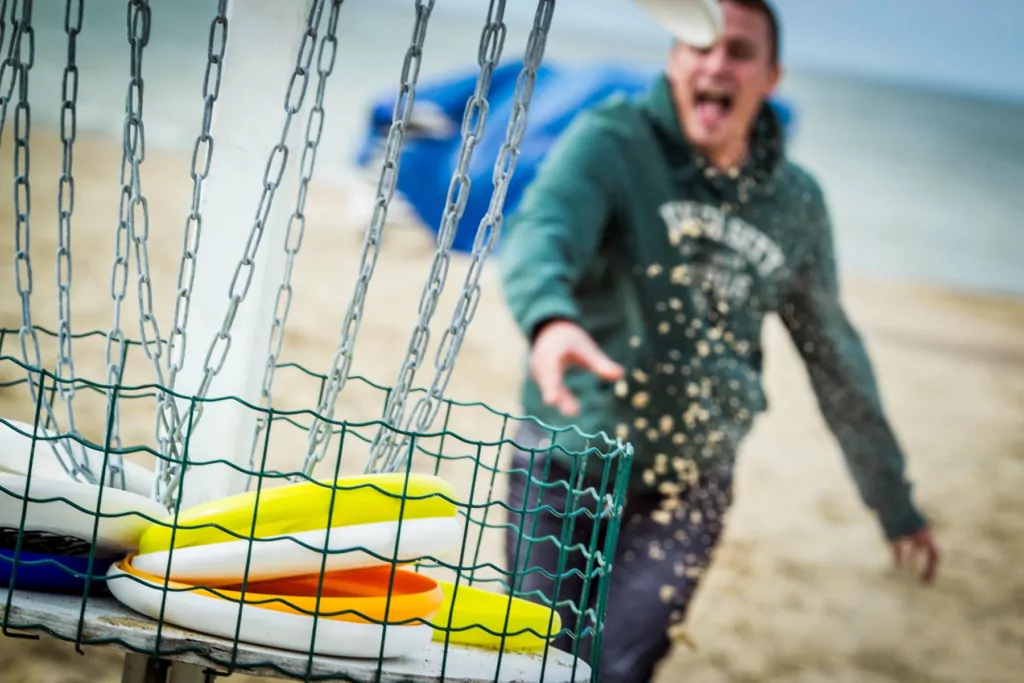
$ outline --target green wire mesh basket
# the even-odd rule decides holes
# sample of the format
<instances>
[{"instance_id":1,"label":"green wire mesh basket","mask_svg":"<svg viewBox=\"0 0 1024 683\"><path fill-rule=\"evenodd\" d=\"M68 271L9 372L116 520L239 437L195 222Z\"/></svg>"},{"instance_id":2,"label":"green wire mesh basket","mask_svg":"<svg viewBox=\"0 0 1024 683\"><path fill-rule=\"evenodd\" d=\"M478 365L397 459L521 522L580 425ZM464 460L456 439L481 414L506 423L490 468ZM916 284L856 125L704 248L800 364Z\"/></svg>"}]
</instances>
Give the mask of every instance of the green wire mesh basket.
<instances>
[{"instance_id":1,"label":"green wire mesh basket","mask_svg":"<svg viewBox=\"0 0 1024 683\"><path fill-rule=\"evenodd\" d=\"M85 14L83 2L65 0L63 17L66 52L60 110L61 167L56 189L56 329L43 326L34 311L32 197L39 192L30 169L33 104L29 84L36 65L37 13L57 5L0 1L0 145L13 151L13 204L0 206L0 222L13 224L13 273L20 320L0 320L0 617L5 637L55 638L86 647L113 647L125 652L124 683L193 682L236 674L315 680L378 681L596 681L606 595L631 461L632 447L618 439L545 425L444 396L462 341L480 301L480 277L500 231L501 214L554 7L553 0L539 0L504 146L495 162L494 190L452 318L438 345L429 387L413 387L451 262L451 238L465 208L466 171L488 112L486 93L505 40L504 1L492 0L480 39L478 88L467 106L460 159L411 340L392 388L351 373L354 349L398 171L398 154L410 117L432 2L418 0L371 218L336 351L325 373L280 359L292 295L291 276L305 225L305 205L325 118L324 91L336 58L341 0L250 0L212 5L201 123L191 160L192 190L167 335L161 335L149 254L150 211L145 192L144 62L155 14L146 0L127 0L128 76L114 262L76 277L110 282L113 320L109 330L73 332L71 310L75 124L79 75L76 42ZM254 177L249 149L267 139L263 122L282 123L279 109L253 105L253 88L274 80L273 64L284 65L283 127L265 147L265 163ZM287 176L289 151L302 145L298 179ZM280 195L293 193L296 203L282 211ZM124 331L134 308L139 334ZM566 477L549 473L556 460L570 472ZM213 140L234 141L217 157ZM512 486L522 494L520 506L508 503ZM237 209L255 204L255 217Z\"/></svg>"},{"instance_id":2,"label":"green wire mesh basket","mask_svg":"<svg viewBox=\"0 0 1024 683\"><path fill-rule=\"evenodd\" d=\"M492 410L485 405L443 400L442 422L434 432L412 435L410 456L386 488L368 485L399 510L391 533L364 545L345 545L344 526L329 526L319 545L294 531L270 553L259 548L289 529L253 533L274 490L305 486L308 501L303 515L327 515L333 501L337 525L352 521L342 499L377 476L357 473L380 421L330 423L339 454L316 479L284 468L240 469L251 479L252 504L241 517L197 521L180 502L164 516L101 507L121 490L107 483L115 461L142 462L162 457L153 447L132 444L127 433L120 449L102 444L103 422L94 424L100 439L79 438L91 448L91 466L101 477L92 494L98 503L81 496L56 496L45 478L53 475L51 446L69 434L55 431L33 435L25 426L45 424L44 399L55 401L61 386L73 386L78 410L103 415L107 389L118 391L122 425L153 412L160 386L142 384L109 386L78 379L71 381L24 364L10 354L19 330L0 330L0 402L24 398L30 374L39 389L37 404L20 400L17 411L6 410L0 428L7 444L16 433L28 455L24 475L28 492L11 485L14 475L0 474L0 514L21 514L19 526L2 530L0 573L8 579L0 609L4 635L43 634L82 646L114 645L137 655L216 671L312 680L495 680L565 681L598 680L584 653L599 651L604 604L631 458L628 445L593 436L586 451L563 451L578 476L564 483L513 468L507 457L518 425L536 423ZM165 529L164 537L222 531L220 546L237 544L231 565L242 570L231 583L170 582L165 575L113 572L131 554L101 547L117 533L99 527L109 521L123 529L130 513L149 534ZM257 461L262 464L305 438L316 415L309 412L251 408L268 419ZM403 581L420 592L435 580L445 595L445 608L428 617L400 614L413 608L389 598L403 580L391 559L412 560L399 570L429 577L427 582ZM447 534L444 552L432 552L429 527L416 527L416 503L453 508L457 534ZM320 642L333 635L323 624L348 612L383 627L376 639L333 630L359 643ZM524 578L547 571L531 564L530 555L545 544L558 555L559 570L546 573L546 590L523 590ZM209 545L172 547L166 559L151 560L149 566L175 567L187 549L204 551L182 559L214 566L226 556L210 559ZM299 577L265 578L268 561L282 574L282 555L294 554L301 545L310 554L297 564L316 569ZM387 634L415 622L429 624L429 643L397 656L410 639ZM293 364L280 369L291 383L306 383L313 399L327 378ZM389 390L354 375L351 389L362 402L384 404ZM327 565L360 552L381 561L376 568L330 571ZM355 597L383 584L383 599L365 609L338 606L338 596ZM564 538L539 537L532 532L539 513L562 519ZM511 509L504 494L512 476L534 491L526 506ZM145 364L140 342L130 341L123 366L126 373ZM192 465L182 479L181 494L218 460ZM491 441L465 439L455 427L472 424L495 435ZM593 530L588 545L568 543L576 524ZM400 554L403 533L426 535L424 543ZM90 341L101 347L105 338L96 332L74 338L87 356ZM175 599L187 593L203 594L196 614ZM548 445L525 452L541 464L558 446ZM409 492L436 475L441 493ZM602 471L599 486L581 485L583 471ZM504 553L508 529L515 529L511 569ZM151 591L147 597L118 586L130 581ZM252 643L253 629L265 624L273 630ZM241 612L241 604L268 612L259 618ZM37 331L44 346L57 335L40 327ZM203 612L202 601L222 603L217 611ZM302 516L292 515L283 526L303 526ZM282 592L291 578L295 596ZM578 593L559 588L576 581ZM198 505L225 505L225 498ZM287 624L308 618L297 630ZM38 524L24 524L31 511ZM342 535L331 544L331 529ZM351 656L320 655L323 650Z\"/></svg>"}]
</instances>

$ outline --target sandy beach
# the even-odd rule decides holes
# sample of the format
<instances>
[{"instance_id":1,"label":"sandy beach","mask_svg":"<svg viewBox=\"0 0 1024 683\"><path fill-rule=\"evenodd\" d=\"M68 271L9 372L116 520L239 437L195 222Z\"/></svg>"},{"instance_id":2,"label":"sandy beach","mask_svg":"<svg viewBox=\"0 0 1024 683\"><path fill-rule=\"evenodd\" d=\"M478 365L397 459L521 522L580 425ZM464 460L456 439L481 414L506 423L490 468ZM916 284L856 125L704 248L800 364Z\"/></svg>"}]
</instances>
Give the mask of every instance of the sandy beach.
<instances>
[{"instance_id":1,"label":"sandy beach","mask_svg":"<svg viewBox=\"0 0 1024 683\"><path fill-rule=\"evenodd\" d=\"M933 521L945 554L937 585L926 589L894 570L876 524L858 500L835 443L821 419L804 372L781 326L773 319L766 330L767 384L771 406L741 455L737 499L717 563L693 607L688 631L696 648L681 644L660 672L659 681L685 681L986 682L1013 682L1024 666L1024 500L1020 495L1024 472L1024 300L984 298L874 280L844 279L846 302L870 349L891 419L906 450L919 502ZM297 361L321 373L328 368L358 261L362 227L345 224L361 188L316 187L310 195L307 232L294 274L295 295L282 360ZM75 150L74 281L74 331L107 330L112 316L109 272L116 219L119 148L109 140L80 137ZM433 247L425 234L404 224L395 209L369 297L353 373L391 386L410 334ZM486 271L481 305L467 337L447 395L518 414L517 393L523 344L501 302L493 269ZM150 204L150 258L159 319L167 328L190 184L187 155L152 150L145 161L143 181ZM60 162L58 137L38 127L32 142L32 255L35 279L32 303L36 323L55 330L55 191ZM0 670L10 683L112 682L120 679L118 654L91 649L81 658L69 644L0 639ZM0 245L0 328L18 328L21 310L12 283L12 239ZM312 408L317 389L297 375L281 371L275 388L277 405ZM103 381L103 338L76 346L76 369L80 376ZM354 387L342 394L337 409L354 419L374 418L381 406ZM31 419L32 408L24 387L0 391L0 413L12 419ZM468 262L456 258L435 322L435 330L449 318ZM86 396L77 404L79 428L95 438L103 416L103 401ZM453 426L468 438L496 438L495 425L472 415ZM129 410L121 422L125 441L150 441L150 419L131 420ZM134 288L125 304L126 331L138 337ZM144 356L129 369L139 381L153 381ZM468 493L465 469L452 466L443 473ZM0 202L0 224L13 225L10 201ZM0 187L11 187L10 164L0 165ZM2 353L20 356L16 339L8 338ZM201 255L233 264L236 255ZM3 362L3 380L12 380L13 365ZM426 364L416 384L426 383L432 368ZM52 367L52 344L47 343L43 360ZM287 439L274 452L288 454ZM152 406L131 407L148 416Z\"/></svg>"}]
</instances>

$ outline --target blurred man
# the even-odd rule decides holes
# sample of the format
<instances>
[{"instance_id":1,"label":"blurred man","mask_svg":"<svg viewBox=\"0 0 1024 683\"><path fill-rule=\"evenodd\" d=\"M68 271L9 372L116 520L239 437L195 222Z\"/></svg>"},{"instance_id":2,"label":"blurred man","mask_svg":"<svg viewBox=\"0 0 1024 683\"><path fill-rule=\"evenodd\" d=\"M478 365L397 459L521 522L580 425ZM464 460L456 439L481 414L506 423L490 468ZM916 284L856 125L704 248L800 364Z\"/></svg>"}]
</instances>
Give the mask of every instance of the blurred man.
<instances>
[{"instance_id":1,"label":"blurred man","mask_svg":"<svg viewBox=\"0 0 1024 683\"><path fill-rule=\"evenodd\" d=\"M501 256L503 290L515 320L532 344L522 398L525 412L552 426L576 425L586 433L613 433L633 443L635 455L607 602L600 667L602 681L648 681L670 646L669 631L684 620L690 599L709 564L731 502L734 459L757 414L768 407L762 388L761 328L765 314L779 314L805 363L823 414L837 440L863 501L874 512L898 562L917 560L925 583L934 578L939 555L926 521L913 502L901 450L885 417L868 356L840 301L829 211L817 181L785 157L779 123L766 101L780 80L778 25L764 0L722 0L724 32L708 50L675 43L665 72L639 102L616 98L579 117L550 154L507 226ZM578 575L587 572L578 551L569 566L559 567L557 547L551 541L534 543L527 561L517 530L509 530L507 566L534 570L520 579L519 591L540 590L551 598L552 580L535 568L566 577L556 598L595 607L596 587L585 589ZM512 463L542 481L570 480L573 461L554 448L545 459L517 449ZM573 430L558 432L527 422L514 437L523 449L549 448L551 438L571 452L588 444ZM538 511L525 518L524 536L561 539L564 519ZM537 485L513 475L509 496L511 508L537 510ZM592 546L590 518L579 517L568 545ZM584 485L598 487L605 462L591 455ZM565 511L565 489L548 487L541 504ZM563 624L575 630L576 616L563 607ZM572 651L575 643L564 638L555 646Z\"/></svg>"}]
</instances>

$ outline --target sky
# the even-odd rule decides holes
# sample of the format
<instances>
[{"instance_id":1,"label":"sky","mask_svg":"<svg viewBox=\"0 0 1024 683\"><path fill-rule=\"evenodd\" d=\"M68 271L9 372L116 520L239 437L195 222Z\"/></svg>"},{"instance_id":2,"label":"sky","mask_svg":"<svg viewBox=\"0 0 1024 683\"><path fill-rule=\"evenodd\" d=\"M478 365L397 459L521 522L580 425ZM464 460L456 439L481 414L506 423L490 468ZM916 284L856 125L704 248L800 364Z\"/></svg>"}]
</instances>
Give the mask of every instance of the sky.
<instances>
[{"instance_id":1,"label":"sky","mask_svg":"<svg viewBox=\"0 0 1024 683\"><path fill-rule=\"evenodd\" d=\"M783 24L783 54L789 66L809 68L1024 102L1024 0L773 0ZM633 38L662 36L662 32L631 0L557 0L555 22L562 31L566 26L600 35L616 35ZM486 10L485 0L437 0L434 11L464 11L482 15ZM537 3L532 0L509 0L506 10L508 21L529 22ZM407 5L410 0L375 0L386 4Z\"/></svg>"}]
</instances>

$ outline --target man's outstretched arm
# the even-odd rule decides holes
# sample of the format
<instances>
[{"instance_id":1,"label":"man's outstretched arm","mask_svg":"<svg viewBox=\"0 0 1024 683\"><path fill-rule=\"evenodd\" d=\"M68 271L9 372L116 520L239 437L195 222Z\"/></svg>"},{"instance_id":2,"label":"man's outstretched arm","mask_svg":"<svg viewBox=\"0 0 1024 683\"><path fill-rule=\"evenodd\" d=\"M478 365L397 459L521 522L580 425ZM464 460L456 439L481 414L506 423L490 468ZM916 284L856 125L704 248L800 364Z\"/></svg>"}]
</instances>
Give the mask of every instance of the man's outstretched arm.
<instances>
[{"instance_id":1,"label":"man's outstretched arm","mask_svg":"<svg viewBox=\"0 0 1024 683\"><path fill-rule=\"evenodd\" d=\"M912 501L911 486L905 475L904 455L885 416L874 373L863 342L849 320L840 300L831 221L823 196L819 189L811 199L811 222L806 233L807 251L794 286L781 307L781 317L805 363L825 421L837 439L862 499L877 515L887 538L892 543L927 531L927 521Z\"/></svg>"},{"instance_id":2,"label":"man's outstretched arm","mask_svg":"<svg viewBox=\"0 0 1024 683\"><path fill-rule=\"evenodd\" d=\"M595 112L581 114L551 149L505 228L500 255L500 279L504 298L518 327L531 343L530 368L547 404L556 406L564 415L574 415L580 410L575 398L562 383L562 372L567 364L579 365L610 381L620 378L623 370L607 357L581 327L580 313L574 295L577 284L599 250L611 215L615 212L619 167L618 136L610 130L614 126Z\"/></svg>"}]
</instances>

